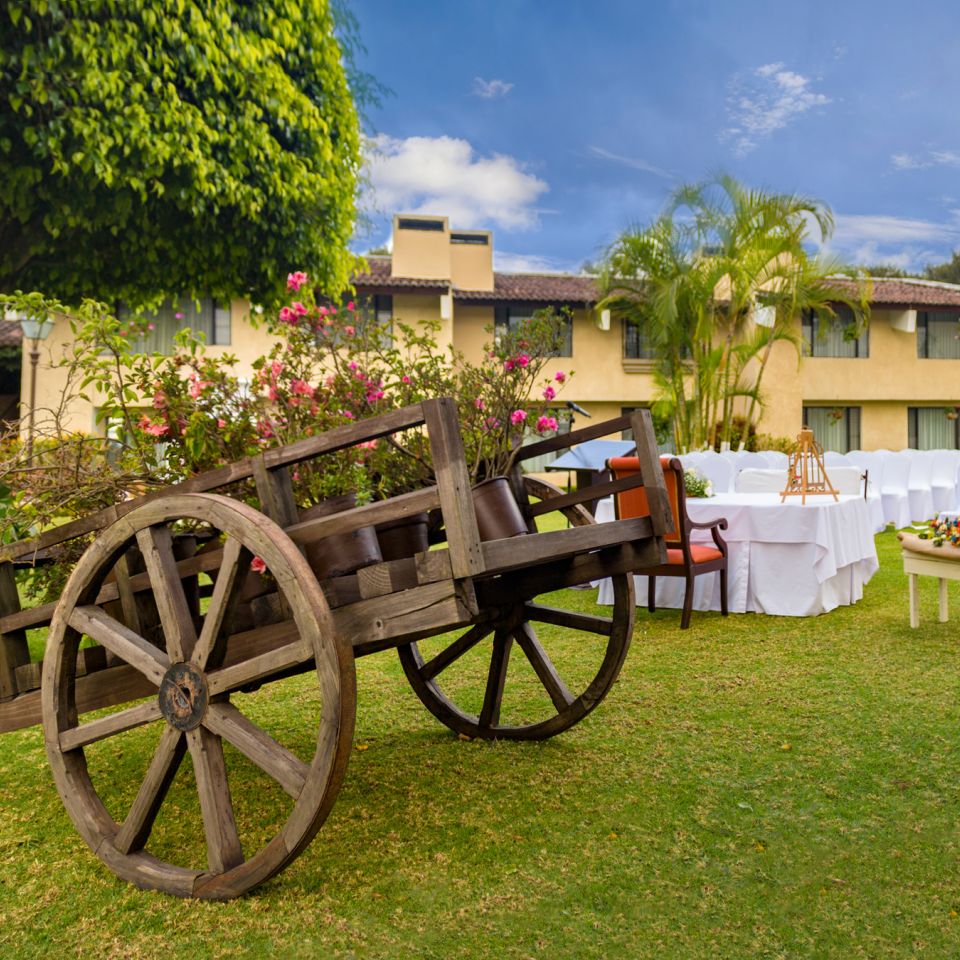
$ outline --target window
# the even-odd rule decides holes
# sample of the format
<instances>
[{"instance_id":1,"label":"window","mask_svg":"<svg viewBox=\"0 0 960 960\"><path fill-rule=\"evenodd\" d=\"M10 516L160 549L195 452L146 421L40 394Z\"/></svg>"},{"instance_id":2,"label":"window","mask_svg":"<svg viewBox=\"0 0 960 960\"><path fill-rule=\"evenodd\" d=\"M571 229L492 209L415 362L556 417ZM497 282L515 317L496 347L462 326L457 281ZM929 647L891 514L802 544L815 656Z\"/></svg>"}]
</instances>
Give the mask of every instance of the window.
<instances>
[{"instance_id":1,"label":"window","mask_svg":"<svg viewBox=\"0 0 960 960\"><path fill-rule=\"evenodd\" d=\"M917 354L919 358L960 359L960 311L919 311L917 317Z\"/></svg>"},{"instance_id":2,"label":"window","mask_svg":"<svg viewBox=\"0 0 960 960\"><path fill-rule=\"evenodd\" d=\"M946 449L960 449L960 421L957 410L953 407L928 407L924 408L910 407L908 411L908 448L923 450Z\"/></svg>"},{"instance_id":3,"label":"window","mask_svg":"<svg viewBox=\"0 0 960 960\"><path fill-rule=\"evenodd\" d=\"M803 425L813 431L815 439L823 449L843 453L860 448L860 407L852 407L804 406L803 411Z\"/></svg>"},{"instance_id":4,"label":"window","mask_svg":"<svg viewBox=\"0 0 960 960\"><path fill-rule=\"evenodd\" d=\"M850 339L847 334L854 329L855 320L849 308L836 306L837 318L830 320L821 318L811 311L804 312L802 320L802 332L808 356L826 358L869 358L869 337L866 329L856 338Z\"/></svg>"},{"instance_id":5,"label":"window","mask_svg":"<svg viewBox=\"0 0 960 960\"><path fill-rule=\"evenodd\" d=\"M506 333L516 333L526 321L532 319L535 313L549 306L541 303L509 303L495 306L495 336L498 341ZM564 310L558 306L555 314L556 318L563 326L563 336L564 340L555 356L572 357L572 312Z\"/></svg>"},{"instance_id":6,"label":"window","mask_svg":"<svg viewBox=\"0 0 960 960\"><path fill-rule=\"evenodd\" d=\"M445 229L443 220L437 219L401 218L398 221L398 228L405 230L416 230L432 232L441 232Z\"/></svg>"},{"instance_id":7,"label":"window","mask_svg":"<svg viewBox=\"0 0 960 960\"><path fill-rule=\"evenodd\" d=\"M635 321L623 319L623 359L636 359L655 360L659 358L660 354L654 346L643 325Z\"/></svg>"},{"instance_id":8,"label":"window","mask_svg":"<svg viewBox=\"0 0 960 960\"><path fill-rule=\"evenodd\" d=\"M141 315L155 326L134 344L138 352L168 354L172 352L174 335L184 328L190 328L196 333L203 335L207 344L220 345L231 345L231 309L229 303L216 301L210 298L204 298L198 301L190 300L173 300L165 302L157 311L146 311ZM121 307L118 312L118 318L123 319L131 317L131 310Z\"/></svg>"},{"instance_id":9,"label":"window","mask_svg":"<svg viewBox=\"0 0 960 960\"><path fill-rule=\"evenodd\" d=\"M393 295L371 295L357 299L357 304L361 327L361 334L373 340L375 332L381 348L386 349L392 346Z\"/></svg>"},{"instance_id":10,"label":"window","mask_svg":"<svg viewBox=\"0 0 960 960\"><path fill-rule=\"evenodd\" d=\"M463 233L453 232L450 236L450 241L452 244L479 245L485 246L489 244L489 238L487 234L481 233Z\"/></svg>"}]
</instances>

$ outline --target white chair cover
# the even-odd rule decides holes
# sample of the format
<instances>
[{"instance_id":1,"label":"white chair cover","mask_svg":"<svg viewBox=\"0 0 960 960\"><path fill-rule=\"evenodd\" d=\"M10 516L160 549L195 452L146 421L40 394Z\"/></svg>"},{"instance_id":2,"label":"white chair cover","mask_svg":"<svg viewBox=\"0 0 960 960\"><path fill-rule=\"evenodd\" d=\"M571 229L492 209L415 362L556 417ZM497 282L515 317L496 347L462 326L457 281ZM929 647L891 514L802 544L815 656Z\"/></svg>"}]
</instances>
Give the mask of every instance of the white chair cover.
<instances>
[{"instance_id":1,"label":"white chair cover","mask_svg":"<svg viewBox=\"0 0 960 960\"><path fill-rule=\"evenodd\" d=\"M869 496L880 496L883 473L883 460L878 452L852 451L846 455L848 460L860 468L863 473L868 473Z\"/></svg>"},{"instance_id":2,"label":"white chair cover","mask_svg":"<svg viewBox=\"0 0 960 960\"><path fill-rule=\"evenodd\" d=\"M884 517L887 522L894 524L897 529L909 526L912 520L908 492L910 465L910 459L902 453L894 453L888 450L876 451L876 454L882 465L882 474L880 490Z\"/></svg>"},{"instance_id":3,"label":"white chair cover","mask_svg":"<svg viewBox=\"0 0 960 960\"><path fill-rule=\"evenodd\" d=\"M938 512L953 509L957 504L957 483L960 470L960 451L952 450L936 450L934 456L931 484L934 508Z\"/></svg>"},{"instance_id":4,"label":"white chair cover","mask_svg":"<svg viewBox=\"0 0 960 960\"><path fill-rule=\"evenodd\" d=\"M740 470L749 469L769 469L770 467L765 458L758 453L746 451L739 453L737 465Z\"/></svg>"},{"instance_id":5,"label":"white chair cover","mask_svg":"<svg viewBox=\"0 0 960 960\"><path fill-rule=\"evenodd\" d=\"M715 493L724 493L732 491L735 471L731 462L722 456L714 453L707 453L696 463L696 469L709 478Z\"/></svg>"},{"instance_id":6,"label":"white chair cover","mask_svg":"<svg viewBox=\"0 0 960 960\"><path fill-rule=\"evenodd\" d=\"M852 467L857 464L847 455L832 451L824 451L824 465L828 468L831 466L841 466Z\"/></svg>"},{"instance_id":7,"label":"white chair cover","mask_svg":"<svg viewBox=\"0 0 960 960\"><path fill-rule=\"evenodd\" d=\"M848 466L836 465L828 469L827 473L833 487L841 494L856 494L863 495L863 474L859 467L852 465Z\"/></svg>"},{"instance_id":8,"label":"white chair cover","mask_svg":"<svg viewBox=\"0 0 960 960\"><path fill-rule=\"evenodd\" d=\"M787 469L769 469L745 468L738 473L735 484L737 493L779 493L783 491L787 481Z\"/></svg>"},{"instance_id":9,"label":"white chair cover","mask_svg":"<svg viewBox=\"0 0 960 960\"><path fill-rule=\"evenodd\" d=\"M932 475L934 456L932 452L908 449L900 452L908 457L910 465L908 480L908 491L911 519L915 521L929 520L935 513L933 501L932 486Z\"/></svg>"},{"instance_id":10,"label":"white chair cover","mask_svg":"<svg viewBox=\"0 0 960 960\"><path fill-rule=\"evenodd\" d=\"M768 468L773 469L783 469L784 471L788 468L789 459L787 454L779 451L763 451L758 454L766 460Z\"/></svg>"}]
</instances>

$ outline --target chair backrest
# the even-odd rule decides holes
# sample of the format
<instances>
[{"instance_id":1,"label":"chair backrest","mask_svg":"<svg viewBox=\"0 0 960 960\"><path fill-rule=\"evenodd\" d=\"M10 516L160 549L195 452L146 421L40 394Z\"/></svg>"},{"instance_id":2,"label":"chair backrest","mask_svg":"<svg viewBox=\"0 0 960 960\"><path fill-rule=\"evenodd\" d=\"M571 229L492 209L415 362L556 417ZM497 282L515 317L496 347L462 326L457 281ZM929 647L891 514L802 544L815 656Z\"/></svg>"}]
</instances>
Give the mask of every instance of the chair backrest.
<instances>
[{"instance_id":1,"label":"chair backrest","mask_svg":"<svg viewBox=\"0 0 960 960\"><path fill-rule=\"evenodd\" d=\"M864 451L851 451L846 457L868 476L868 496L879 496L882 488L883 472L884 465L882 456L876 452Z\"/></svg>"},{"instance_id":2,"label":"chair backrest","mask_svg":"<svg viewBox=\"0 0 960 960\"><path fill-rule=\"evenodd\" d=\"M743 451L738 454L737 466L741 471L745 469L768 469L769 467L766 459L761 454L748 451Z\"/></svg>"},{"instance_id":3,"label":"chair backrest","mask_svg":"<svg viewBox=\"0 0 960 960\"><path fill-rule=\"evenodd\" d=\"M857 464L847 455L832 451L824 451L824 464L826 467L835 466L843 466L852 467Z\"/></svg>"},{"instance_id":4,"label":"chair backrest","mask_svg":"<svg viewBox=\"0 0 960 960\"><path fill-rule=\"evenodd\" d=\"M881 493L906 494L908 488L910 468L910 460L905 454L888 451L877 451L878 455L882 464Z\"/></svg>"},{"instance_id":5,"label":"chair backrest","mask_svg":"<svg viewBox=\"0 0 960 960\"><path fill-rule=\"evenodd\" d=\"M931 451L909 450L900 451L908 456L910 465L908 483L909 489L927 489L931 487L934 456Z\"/></svg>"},{"instance_id":6,"label":"chair backrest","mask_svg":"<svg viewBox=\"0 0 960 960\"><path fill-rule=\"evenodd\" d=\"M685 490L683 480L683 466L677 457L661 457L660 461L673 520L674 534L664 537L668 546L680 546L684 535L685 527L681 520L686 517L685 502ZM615 515L617 519L649 516L650 512L645 487L638 486L614 493ZM638 475L640 471L639 459L635 457L615 457L607 461L607 465L615 480Z\"/></svg>"},{"instance_id":7,"label":"chair backrest","mask_svg":"<svg viewBox=\"0 0 960 960\"><path fill-rule=\"evenodd\" d=\"M747 468L739 472L736 481L736 493L779 493L783 491L787 482L787 469L768 469Z\"/></svg>"},{"instance_id":8,"label":"chair backrest","mask_svg":"<svg viewBox=\"0 0 960 960\"><path fill-rule=\"evenodd\" d=\"M933 450L934 456L933 461L932 482L939 486L955 486L958 478L958 470L960 470L960 451L952 450Z\"/></svg>"},{"instance_id":9,"label":"chair backrest","mask_svg":"<svg viewBox=\"0 0 960 960\"><path fill-rule=\"evenodd\" d=\"M719 456L725 460L726 460L736 467L739 461L740 455L738 452L730 450L720 451Z\"/></svg>"},{"instance_id":10,"label":"chair backrest","mask_svg":"<svg viewBox=\"0 0 960 960\"><path fill-rule=\"evenodd\" d=\"M779 451L761 451L759 455L766 461L768 468L773 469L781 469L786 470L789 462L789 458L787 454Z\"/></svg>"},{"instance_id":11,"label":"chair backrest","mask_svg":"<svg viewBox=\"0 0 960 960\"><path fill-rule=\"evenodd\" d=\"M696 469L710 480L715 493L727 493L733 489L733 480L736 472L732 463L727 459L719 455L703 457L696 465Z\"/></svg>"},{"instance_id":12,"label":"chair backrest","mask_svg":"<svg viewBox=\"0 0 960 960\"><path fill-rule=\"evenodd\" d=\"M834 488L841 494L854 494L859 495L863 493L863 474L859 467L837 465L828 470L828 476Z\"/></svg>"}]
</instances>

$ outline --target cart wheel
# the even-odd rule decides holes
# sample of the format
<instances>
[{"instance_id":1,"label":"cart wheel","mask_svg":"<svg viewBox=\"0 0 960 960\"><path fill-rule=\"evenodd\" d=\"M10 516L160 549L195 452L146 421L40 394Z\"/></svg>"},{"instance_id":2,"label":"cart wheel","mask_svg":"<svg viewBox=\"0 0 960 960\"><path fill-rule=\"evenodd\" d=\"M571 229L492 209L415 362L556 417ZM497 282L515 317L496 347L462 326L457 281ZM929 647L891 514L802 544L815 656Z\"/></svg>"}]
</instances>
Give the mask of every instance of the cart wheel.
<instances>
[{"instance_id":1,"label":"cart wheel","mask_svg":"<svg viewBox=\"0 0 960 960\"><path fill-rule=\"evenodd\" d=\"M635 613L635 595L632 575L617 575L612 578L614 590L613 617L603 617L545 605L531 597L498 612L497 618L477 624L458 637L446 636L397 648L408 681L427 709L445 725L465 736L489 739L542 740L565 731L587 715L603 700L618 676L629 648ZM508 668L514 643L527 661L509 705L505 704ZM528 493L544 501L563 492L549 483L524 477ZM561 510L574 526L596 522L586 509L578 504ZM573 688L583 690L577 695L562 678L567 668L578 679ZM503 719L503 712L517 715Z\"/></svg>"},{"instance_id":2,"label":"cart wheel","mask_svg":"<svg viewBox=\"0 0 960 960\"><path fill-rule=\"evenodd\" d=\"M225 497L208 494L171 495L144 504L110 526L84 554L67 582L50 627L42 684L43 720L47 752L58 791L79 833L113 872L140 887L187 897L224 900L240 895L284 869L306 847L329 813L342 783L349 756L356 706L355 672L351 647L335 631L326 601L303 556L279 526L253 508ZM96 600L107 575L131 547L139 547L147 566L139 584L148 586L158 609L166 652L106 613ZM223 553L203 619L191 614L171 549L171 527L181 521L201 521L223 537ZM289 749L263 728L276 726L258 698L237 695L282 675L310 669L315 660L320 703L311 690L298 695L316 708L319 730L315 740L283 730ZM287 621L265 629L228 637L235 598L255 556L261 558L276 582ZM74 663L82 635L96 641L121 661L121 669L100 675L109 683L98 705L144 697L140 702L80 723ZM145 760L155 750L144 775L135 779L126 772L134 758ZM177 773L187 752L194 772ZM270 722L249 719L259 709Z\"/></svg>"}]
</instances>

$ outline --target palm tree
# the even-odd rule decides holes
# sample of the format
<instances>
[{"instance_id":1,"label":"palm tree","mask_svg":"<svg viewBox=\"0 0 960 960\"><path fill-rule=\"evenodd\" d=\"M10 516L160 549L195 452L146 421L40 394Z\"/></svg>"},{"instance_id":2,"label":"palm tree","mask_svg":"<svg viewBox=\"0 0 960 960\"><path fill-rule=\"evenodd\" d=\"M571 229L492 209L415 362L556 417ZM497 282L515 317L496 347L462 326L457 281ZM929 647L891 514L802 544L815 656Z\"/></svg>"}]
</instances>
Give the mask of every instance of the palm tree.
<instances>
[{"instance_id":1,"label":"palm tree","mask_svg":"<svg viewBox=\"0 0 960 960\"><path fill-rule=\"evenodd\" d=\"M675 416L678 450L734 443L734 415L738 403L747 402L746 421L738 443L743 447L752 421L762 404L760 383L775 342L790 342L801 349L793 324L800 310L813 310L826 319L836 316L832 304L843 303L852 309L859 329L866 320L866 296L831 280L839 265L810 257L804 246L811 225L824 241L832 231L833 219L828 207L808 197L750 189L722 174L698 184L679 187L664 212L649 228L626 231L609 249L600 280L607 294L604 304L644 327L659 353L655 373L662 404ZM771 307L774 320L772 327L754 326L758 308Z\"/></svg>"}]
</instances>

